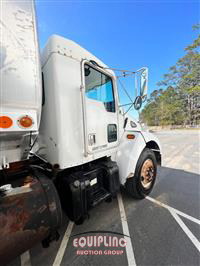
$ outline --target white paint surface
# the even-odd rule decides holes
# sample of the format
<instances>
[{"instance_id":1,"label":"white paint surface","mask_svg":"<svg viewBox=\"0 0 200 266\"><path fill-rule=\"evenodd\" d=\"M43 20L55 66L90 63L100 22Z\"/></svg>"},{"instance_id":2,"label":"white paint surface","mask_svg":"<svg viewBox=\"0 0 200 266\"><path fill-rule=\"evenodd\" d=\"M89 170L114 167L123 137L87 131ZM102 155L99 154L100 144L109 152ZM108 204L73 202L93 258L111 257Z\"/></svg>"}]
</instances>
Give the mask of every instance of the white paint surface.
<instances>
[{"instance_id":1,"label":"white paint surface","mask_svg":"<svg viewBox=\"0 0 200 266\"><path fill-rule=\"evenodd\" d=\"M148 196L145 198L149 200L149 201L153 201L152 202L157 204L158 205L167 209L171 212L172 211L185 218L189 219L191 221L196 223L200 225L200 220L182 212L163 203Z\"/></svg>"},{"instance_id":2,"label":"white paint surface","mask_svg":"<svg viewBox=\"0 0 200 266\"><path fill-rule=\"evenodd\" d=\"M53 266L57 266L61 264L66 248L72 231L74 224L74 223L70 221L67 227L66 231L64 235L59 249L57 253L56 257L54 261Z\"/></svg>"},{"instance_id":3,"label":"white paint surface","mask_svg":"<svg viewBox=\"0 0 200 266\"><path fill-rule=\"evenodd\" d=\"M120 191L117 196L119 208L121 220L123 232L124 235L126 235L130 236L127 220L127 219L126 215L122 198ZM130 237L125 237L126 241L127 241L126 250L127 257L128 263L129 266L133 266L136 265L135 257L133 249L132 242Z\"/></svg>"},{"instance_id":4,"label":"white paint surface","mask_svg":"<svg viewBox=\"0 0 200 266\"><path fill-rule=\"evenodd\" d=\"M199 226L200 224L200 220L197 219L176 209L169 206L148 196L145 198L156 204L162 207L167 209L171 214L182 229L194 245L200 253L200 243L198 240L189 229L181 219L179 216L179 215L190 220L191 221L197 223Z\"/></svg>"},{"instance_id":5,"label":"white paint surface","mask_svg":"<svg viewBox=\"0 0 200 266\"><path fill-rule=\"evenodd\" d=\"M200 252L200 242L198 240L189 229L184 223L178 215L174 211L170 211L170 212L179 225L188 237L192 242L199 252Z\"/></svg>"},{"instance_id":6,"label":"white paint surface","mask_svg":"<svg viewBox=\"0 0 200 266\"><path fill-rule=\"evenodd\" d=\"M21 261L21 266L31 266L31 262L30 255L29 251L24 252L20 257Z\"/></svg>"}]
</instances>

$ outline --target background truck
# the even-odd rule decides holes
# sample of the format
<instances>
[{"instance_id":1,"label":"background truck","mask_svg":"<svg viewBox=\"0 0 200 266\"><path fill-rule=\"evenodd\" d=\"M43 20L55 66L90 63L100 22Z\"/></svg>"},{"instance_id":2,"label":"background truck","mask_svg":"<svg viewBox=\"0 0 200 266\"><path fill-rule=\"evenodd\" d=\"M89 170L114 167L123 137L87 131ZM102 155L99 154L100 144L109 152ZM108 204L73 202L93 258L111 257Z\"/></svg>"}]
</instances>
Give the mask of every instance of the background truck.
<instances>
[{"instance_id":1,"label":"background truck","mask_svg":"<svg viewBox=\"0 0 200 266\"><path fill-rule=\"evenodd\" d=\"M0 258L1 264L5 264L41 240L45 247L53 240L58 238L58 229L61 225L63 209L70 219L80 224L88 214L88 210L103 200L111 200L120 189L120 185L124 186L129 194L136 198L142 199L151 192L156 178L157 164L161 162L161 152L159 142L155 136L142 130L138 122L129 115L119 104L117 82L119 78L114 71L89 52L72 41L56 35L50 37L40 58L34 3L33 1L6 1L1 3L1 9L0 28L1 32L0 69L1 78L0 97L0 247ZM137 96L133 102L130 97L129 109L134 106L138 111L147 97L147 68L143 68L135 72L122 70L116 70L124 76L136 75Z\"/></svg>"}]
</instances>

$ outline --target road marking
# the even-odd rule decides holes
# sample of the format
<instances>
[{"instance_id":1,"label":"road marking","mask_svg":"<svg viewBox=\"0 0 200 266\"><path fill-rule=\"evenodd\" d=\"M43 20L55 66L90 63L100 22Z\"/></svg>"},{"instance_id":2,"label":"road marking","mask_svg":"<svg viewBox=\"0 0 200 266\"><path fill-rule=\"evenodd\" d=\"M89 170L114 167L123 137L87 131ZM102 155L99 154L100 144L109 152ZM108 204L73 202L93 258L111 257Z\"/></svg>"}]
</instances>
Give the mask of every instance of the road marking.
<instances>
[{"instance_id":1,"label":"road marking","mask_svg":"<svg viewBox=\"0 0 200 266\"><path fill-rule=\"evenodd\" d=\"M120 191L117 195L118 202L120 214L122 226L124 236L125 235L131 236L130 235L127 220L127 219L126 215L122 198ZM128 263L129 266L136 266L136 263L134 254L132 245L131 238L127 237L125 237L126 241L127 241L126 250L127 257Z\"/></svg>"},{"instance_id":2,"label":"road marking","mask_svg":"<svg viewBox=\"0 0 200 266\"><path fill-rule=\"evenodd\" d=\"M173 212L175 211L170 211L171 214L177 222L182 229L192 242L200 253L200 243L197 238L196 238L185 224L177 214L178 213Z\"/></svg>"},{"instance_id":3,"label":"road marking","mask_svg":"<svg viewBox=\"0 0 200 266\"><path fill-rule=\"evenodd\" d=\"M30 254L29 251L24 252L23 255L22 253L20 257L21 261L21 266L31 266Z\"/></svg>"},{"instance_id":4,"label":"road marking","mask_svg":"<svg viewBox=\"0 0 200 266\"><path fill-rule=\"evenodd\" d=\"M148 196L145 198L147 199L158 205L167 209L171 214L182 229L195 246L200 253L200 243L198 240L189 229L181 219L178 215L179 215L190 220L191 221L197 223L199 226L200 224L200 220L197 219L180 211L165 204L152 198Z\"/></svg>"},{"instance_id":5,"label":"road marking","mask_svg":"<svg viewBox=\"0 0 200 266\"><path fill-rule=\"evenodd\" d=\"M155 199L148 196L145 198L148 199L148 200L153 202L154 203L167 209L171 212L172 211L177 214L178 214L183 217L188 219L193 222L198 223L196 224L200 225L200 220L191 216L180 211L161 202Z\"/></svg>"},{"instance_id":6,"label":"road marking","mask_svg":"<svg viewBox=\"0 0 200 266\"><path fill-rule=\"evenodd\" d=\"M67 227L66 231L64 235L59 249L57 253L56 257L54 261L53 266L59 266L61 264L66 248L72 231L74 224L74 222L69 221L69 223Z\"/></svg>"}]
</instances>

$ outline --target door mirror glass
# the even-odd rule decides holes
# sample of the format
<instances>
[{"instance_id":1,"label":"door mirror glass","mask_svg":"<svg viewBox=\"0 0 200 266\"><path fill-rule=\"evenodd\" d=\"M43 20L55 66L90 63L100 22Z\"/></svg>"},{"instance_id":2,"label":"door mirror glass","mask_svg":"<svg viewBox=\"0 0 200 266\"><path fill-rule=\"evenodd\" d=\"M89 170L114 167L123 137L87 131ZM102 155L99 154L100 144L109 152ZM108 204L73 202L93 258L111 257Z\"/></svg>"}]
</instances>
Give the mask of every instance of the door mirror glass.
<instances>
[{"instance_id":1,"label":"door mirror glass","mask_svg":"<svg viewBox=\"0 0 200 266\"><path fill-rule=\"evenodd\" d=\"M147 68L143 68L140 75L140 96L144 99L146 99L148 86L148 70Z\"/></svg>"},{"instance_id":2,"label":"door mirror glass","mask_svg":"<svg viewBox=\"0 0 200 266\"><path fill-rule=\"evenodd\" d=\"M139 110L141 108L142 104L143 100L142 102L142 97L140 96L138 96L135 98L134 105L135 110Z\"/></svg>"}]
</instances>

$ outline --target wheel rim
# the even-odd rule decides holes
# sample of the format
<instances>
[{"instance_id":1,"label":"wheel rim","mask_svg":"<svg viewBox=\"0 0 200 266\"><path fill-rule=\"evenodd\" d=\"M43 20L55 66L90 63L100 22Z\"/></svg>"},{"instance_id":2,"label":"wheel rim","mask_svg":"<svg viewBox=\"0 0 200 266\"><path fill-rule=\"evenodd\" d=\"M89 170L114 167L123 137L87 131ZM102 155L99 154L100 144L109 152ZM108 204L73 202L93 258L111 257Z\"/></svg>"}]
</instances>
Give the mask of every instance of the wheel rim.
<instances>
[{"instance_id":1,"label":"wheel rim","mask_svg":"<svg viewBox=\"0 0 200 266\"><path fill-rule=\"evenodd\" d=\"M155 167L152 160L150 159L146 159L148 160L145 160L142 166L141 171L141 183L144 188L147 189L150 187L154 179L155 175Z\"/></svg>"}]
</instances>

